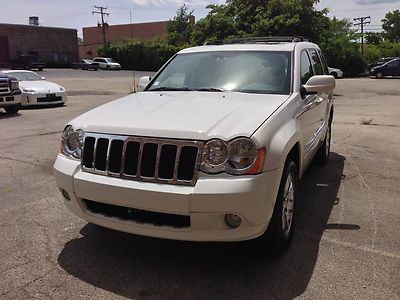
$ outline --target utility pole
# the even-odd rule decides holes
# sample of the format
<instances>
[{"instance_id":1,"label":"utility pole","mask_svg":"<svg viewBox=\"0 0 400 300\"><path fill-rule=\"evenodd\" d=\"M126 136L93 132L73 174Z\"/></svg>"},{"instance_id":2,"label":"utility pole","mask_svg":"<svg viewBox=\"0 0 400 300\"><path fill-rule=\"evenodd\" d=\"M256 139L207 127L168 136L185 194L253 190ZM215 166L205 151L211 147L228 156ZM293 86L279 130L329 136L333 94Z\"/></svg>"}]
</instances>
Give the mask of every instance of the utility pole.
<instances>
[{"instance_id":1,"label":"utility pole","mask_svg":"<svg viewBox=\"0 0 400 300\"><path fill-rule=\"evenodd\" d=\"M371 20L370 16L366 16L368 17L362 17L354 18L354 21L357 22L352 25L357 26L361 26L361 47L362 57L364 54L364 25L372 23L370 21ZM369 21L365 21L368 20L370 20Z\"/></svg>"},{"instance_id":2,"label":"utility pole","mask_svg":"<svg viewBox=\"0 0 400 300\"><path fill-rule=\"evenodd\" d=\"M101 25L103 37L103 49L106 49L107 45L106 36L106 27L108 27L108 25L104 20L104 16L108 16L110 15L109 13L105 13L104 10L107 10L107 8L102 6L94 6L94 9L97 9L97 11L92 11L92 14L100 14L101 16Z\"/></svg>"}]
</instances>

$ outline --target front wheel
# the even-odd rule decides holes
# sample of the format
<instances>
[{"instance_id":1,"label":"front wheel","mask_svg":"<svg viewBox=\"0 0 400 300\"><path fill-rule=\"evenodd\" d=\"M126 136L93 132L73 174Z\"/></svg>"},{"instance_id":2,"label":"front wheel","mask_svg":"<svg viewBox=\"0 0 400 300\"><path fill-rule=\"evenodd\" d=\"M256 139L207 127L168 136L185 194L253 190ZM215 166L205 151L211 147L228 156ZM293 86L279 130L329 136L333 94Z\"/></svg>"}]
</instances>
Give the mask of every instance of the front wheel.
<instances>
[{"instance_id":1,"label":"front wheel","mask_svg":"<svg viewBox=\"0 0 400 300\"><path fill-rule=\"evenodd\" d=\"M111 68L108 64L107 69L107 70L111 70Z\"/></svg>"},{"instance_id":2,"label":"front wheel","mask_svg":"<svg viewBox=\"0 0 400 300\"><path fill-rule=\"evenodd\" d=\"M4 108L7 114L14 114L18 113L19 109L20 109L20 105L18 104L19 105L15 105L5 106Z\"/></svg>"},{"instance_id":3,"label":"front wheel","mask_svg":"<svg viewBox=\"0 0 400 300\"><path fill-rule=\"evenodd\" d=\"M263 237L267 244L269 250L277 254L283 254L289 247L294 234L295 224L295 216L298 194L298 171L295 163L290 157L285 165L273 213L270 223Z\"/></svg>"}]
</instances>

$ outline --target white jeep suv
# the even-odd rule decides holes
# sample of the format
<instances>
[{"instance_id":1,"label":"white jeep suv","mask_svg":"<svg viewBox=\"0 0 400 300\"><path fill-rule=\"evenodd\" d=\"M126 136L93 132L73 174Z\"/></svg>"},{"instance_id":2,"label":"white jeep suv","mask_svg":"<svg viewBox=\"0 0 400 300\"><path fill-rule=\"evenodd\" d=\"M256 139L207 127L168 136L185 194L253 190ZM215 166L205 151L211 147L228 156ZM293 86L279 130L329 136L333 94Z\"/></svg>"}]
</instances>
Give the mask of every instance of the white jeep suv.
<instances>
[{"instance_id":1,"label":"white jeep suv","mask_svg":"<svg viewBox=\"0 0 400 300\"><path fill-rule=\"evenodd\" d=\"M273 251L282 252L286 250L293 236L299 180L315 155L320 163L326 163L329 157L333 111L333 91L336 80L328 74L327 64L318 46L299 38L260 38L233 41L216 45L208 45L182 50L166 63L148 83L143 91L103 105L78 117L67 124L62 135L62 149L54 165L56 182L60 189L66 206L76 215L90 222L120 231L159 238L196 241L239 241L262 237Z\"/></svg>"}]
</instances>

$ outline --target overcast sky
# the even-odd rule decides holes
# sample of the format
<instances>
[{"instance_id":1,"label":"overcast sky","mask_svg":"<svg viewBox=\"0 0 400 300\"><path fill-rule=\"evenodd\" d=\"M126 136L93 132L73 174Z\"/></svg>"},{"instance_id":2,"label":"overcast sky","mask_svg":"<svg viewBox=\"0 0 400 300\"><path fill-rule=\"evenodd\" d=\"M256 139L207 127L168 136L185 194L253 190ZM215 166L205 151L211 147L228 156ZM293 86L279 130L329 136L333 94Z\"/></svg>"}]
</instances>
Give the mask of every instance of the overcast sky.
<instances>
[{"instance_id":1,"label":"overcast sky","mask_svg":"<svg viewBox=\"0 0 400 300\"><path fill-rule=\"evenodd\" d=\"M78 33L82 32L80 28L96 25L100 15L92 15L93 5L106 6L110 15L106 19L110 25L115 24L122 24L130 22L130 13L131 11L133 23L167 20L171 18L176 14L176 10L184 3L193 10L197 19L204 17L207 14L208 10L204 8L208 3L223 3L223 0L190 0L186 1L178 0L93 0L91 1L83 0L0 0L0 2L7 2L6 9L0 9L0 23L4 23L27 24L29 16L34 15L39 17L40 21L40 25L48 26L74 28L78 29ZM371 25L366 26L368 29L376 31L380 28L381 20L388 11L400 9L400 0L321 0L317 7L322 8L326 7L330 9L330 16L335 16L339 18L351 18L365 16L371 16Z\"/></svg>"}]
</instances>

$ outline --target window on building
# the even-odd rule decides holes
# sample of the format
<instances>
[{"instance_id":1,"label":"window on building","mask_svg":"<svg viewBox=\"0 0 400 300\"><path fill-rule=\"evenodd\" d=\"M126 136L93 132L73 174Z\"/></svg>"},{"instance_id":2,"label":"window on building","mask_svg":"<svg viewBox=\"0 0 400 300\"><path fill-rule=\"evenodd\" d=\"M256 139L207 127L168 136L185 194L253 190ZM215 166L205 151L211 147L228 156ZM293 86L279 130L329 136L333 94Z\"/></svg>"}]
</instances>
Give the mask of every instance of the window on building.
<instances>
[{"instance_id":1,"label":"window on building","mask_svg":"<svg viewBox=\"0 0 400 300\"><path fill-rule=\"evenodd\" d=\"M70 61L69 54L70 53L66 52L64 54L64 62L66 63Z\"/></svg>"},{"instance_id":2,"label":"window on building","mask_svg":"<svg viewBox=\"0 0 400 300\"><path fill-rule=\"evenodd\" d=\"M53 58L54 62L58 62L59 61L59 57L58 52L54 52L53 54Z\"/></svg>"},{"instance_id":3,"label":"window on building","mask_svg":"<svg viewBox=\"0 0 400 300\"><path fill-rule=\"evenodd\" d=\"M28 55L32 56L36 58L38 58L38 51L28 51Z\"/></svg>"}]
</instances>

